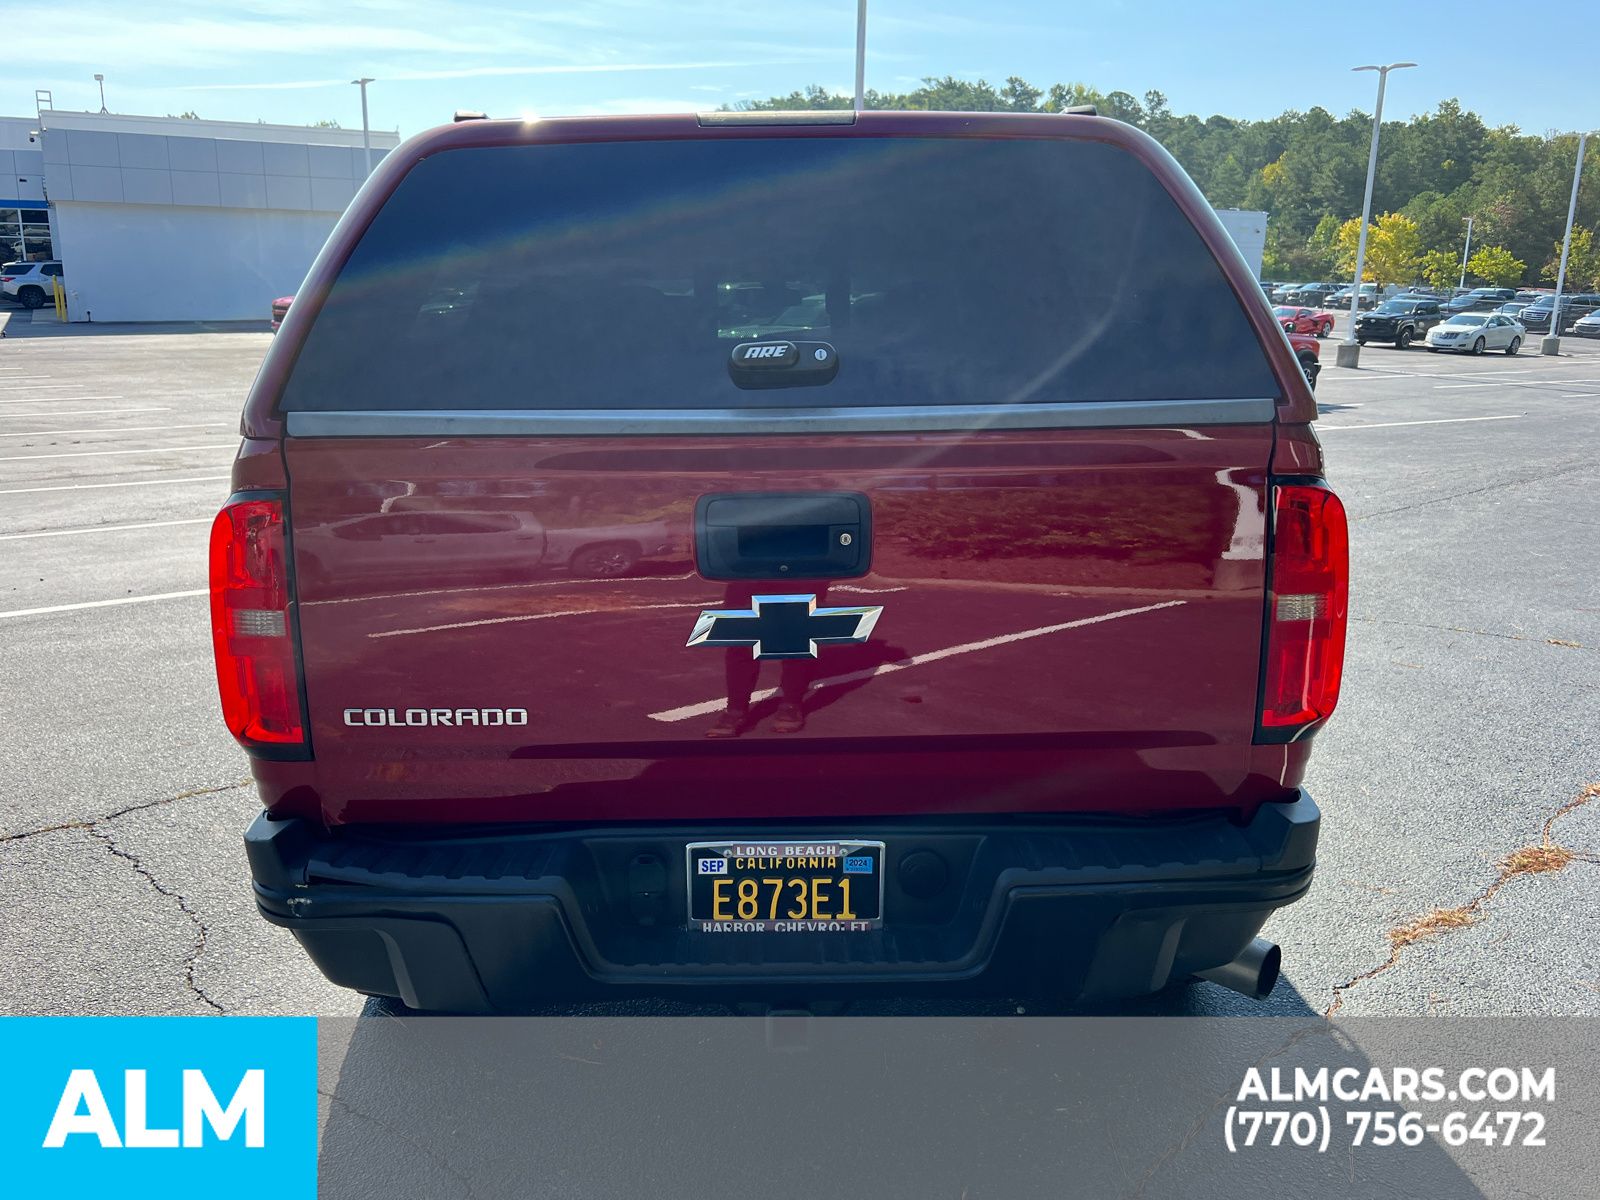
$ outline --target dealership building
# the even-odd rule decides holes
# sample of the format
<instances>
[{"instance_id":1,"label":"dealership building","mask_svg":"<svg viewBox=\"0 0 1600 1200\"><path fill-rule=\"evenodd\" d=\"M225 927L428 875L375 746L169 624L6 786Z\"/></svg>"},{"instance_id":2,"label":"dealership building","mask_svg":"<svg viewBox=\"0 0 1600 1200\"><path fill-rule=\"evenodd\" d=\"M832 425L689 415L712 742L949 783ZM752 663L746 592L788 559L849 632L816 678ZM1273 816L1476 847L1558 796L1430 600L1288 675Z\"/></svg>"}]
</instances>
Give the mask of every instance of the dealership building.
<instances>
[{"instance_id":1,"label":"dealership building","mask_svg":"<svg viewBox=\"0 0 1600 1200\"><path fill-rule=\"evenodd\" d=\"M369 155L360 130L41 110L32 118L0 118L0 255L7 261L59 259L72 321L116 322L261 320L273 298L294 292L318 250L371 167L399 142L395 132L371 132Z\"/></svg>"}]
</instances>

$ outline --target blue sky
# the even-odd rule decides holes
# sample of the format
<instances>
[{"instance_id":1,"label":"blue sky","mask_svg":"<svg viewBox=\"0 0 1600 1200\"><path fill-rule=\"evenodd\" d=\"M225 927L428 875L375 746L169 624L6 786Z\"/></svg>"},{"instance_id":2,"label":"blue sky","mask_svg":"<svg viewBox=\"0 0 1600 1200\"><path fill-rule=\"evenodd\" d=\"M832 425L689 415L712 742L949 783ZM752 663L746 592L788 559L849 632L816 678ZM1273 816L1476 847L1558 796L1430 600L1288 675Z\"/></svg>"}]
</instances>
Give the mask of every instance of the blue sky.
<instances>
[{"instance_id":1,"label":"blue sky","mask_svg":"<svg viewBox=\"0 0 1600 1200\"><path fill-rule=\"evenodd\" d=\"M359 128L359 102L349 78L372 75L372 125L408 134L448 119L456 108L479 108L497 116L703 109L816 84L849 91L853 77L854 0L565 0L521 4L498 0L56 0L11 11L4 39L7 69L0 81L0 114L31 114L34 88L49 88L59 109L98 109L94 71L104 72L111 111L162 114L192 110L207 118L303 123L328 118ZM1387 113L1403 117L1453 95L1493 124L1512 123L1531 133L1600 125L1592 24L1580 32L1579 4L1553 6L1570 35L1541 40L1526 25L1517 36L1439 38L1429 32L1444 8L1403 6L1404 20L1366 4L1173 3L1169 0L1068 4L1018 0L871 0L867 84L885 91L904 91L926 75L1084 82L1104 90L1164 90L1174 111L1256 118L1319 104L1337 113L1371 106L1375 77L1348 71L1355 64L1414 59L1421 68L1392 75Z\"/></svg>"}]
</instances>

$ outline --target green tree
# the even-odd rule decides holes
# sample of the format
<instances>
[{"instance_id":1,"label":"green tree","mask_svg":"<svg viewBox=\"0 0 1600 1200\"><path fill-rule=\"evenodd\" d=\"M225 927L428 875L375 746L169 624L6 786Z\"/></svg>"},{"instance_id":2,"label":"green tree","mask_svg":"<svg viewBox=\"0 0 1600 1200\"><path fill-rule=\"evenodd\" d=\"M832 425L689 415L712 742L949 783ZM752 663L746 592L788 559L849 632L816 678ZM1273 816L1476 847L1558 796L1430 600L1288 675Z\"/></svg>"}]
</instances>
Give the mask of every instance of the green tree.
<instances>
[{"instance_id":1,"label":"green tree","mask_svg":"<svg viewBox=\"0 0 1600 1200\"><path fill-rule=\"evenodd\" d=\"M1005 87L1001 89L1000 95L1006 107L1015 111L1033 112L1038 110L1039 102L1044 95L1043 91L1019 77L1013 76L1007 78Z\"/></svg>"},{"instance_id":2,"label":"green tree","mask_svg":"<svg viewBox=\"0 0 1600 1200\"><path fill-rule=\"evenodd\" d=\"M1326 214L1319 222L1306 242L1306 255L1311 274L1325 277L1333 274L1339 269L1341 258L1339 243L1340 221L1331 214Z\"/></svg>"},{"instance_id":3,"label":"green tree","mask_svg":"<svg viewBox=\"0 0 1600 1200\"><path fill-rule=\"evenodd\" d=\"M1363 270L1363 280L1375 282L1381 285L1407 282L1414 279L1422 257L1421 244L1416 222L1400 213L1384 213L1369 227ZM1341 253L1341 265L1349 274L1354 272L1359 241L1360 219L1355 218L1344 223L1339 229L1338 242Z\"/></svg>"},{"instance_id":4,"label":"green tree","mask_svg":"<svg viewBox=\"0 0 1600 1200\"><path fill-rule=\"evenodd\" d=\"M1454 252L1446 250L1430 250L1423 255L1418 272L1426 282L1437 288L1445 288L1456 284L1459 278L1460 266L1460 259Z\"/></svg>"},{"instance_id":5,"label":"green tree","mask_svg":"<svg viewBox=\"0 0 1600 1200\"><path fill-rule=\"evenodd\" d=\"M1138 125L1164 144L1213 204L1269 211L1264 270L1274 277L1324 278L1329 272L1325 220L1345 223L1360 212L1371 128L1369 115L1355 110L1340 116L1316 107L1259 120L1174 113L1161 91L1103 90L1083 82L1056 82L1043 89L1017 76L1008 77L1002 85L945 75L928 77L906 92L866 92L868 109L1058 111L1074 105L1093 104L1104 116ZM1468 214L1474 218L1474 244L1502 247L1515 260L1539 264L1564 227L1576 148L1574 133L1529 135L1512 126L1491 127L1452 98L1421 115L1385 122L1373 198L1376 211L1403 215L1416 225L1418 246L1408 270L1403 245L1396 263L1387 263L1382 245L1375 246L1374 271L1402 270L1397 282L1410 283L1426 252L1460 260ZM785 95L736 105L747 110L850 109L853 96L814 85ZM1600 239L1600 155L1594 155L1578 196L1577 226L1592 232L1587 247ZM1569 271L1574 286L1600 287L1593 249L1585 249ZM1428 259L1436 277L1454 282L1459 266L1446 276L1441 259Z\"/></svg>"},{"instance_id":6,"label":"green tree","mask_svg":"<svg viewBox=\"0 0 1600 1200\"><path fill-rule=\"evenodd\" d=\"M1467 264L1468 272L1489 286L1504 287L1513 285L1521 281L1526 270L1526 263L1514 257L1508 250L1500 246L1484 246L1473 253Z\"/></svg>"},{"instance_id":7,"label":"green tree","mask_svg":"<svg viewBox=\"0 0 1600 1200\"><path fill-rule=\"evenodd\" d=\"M1568 289L1583 288L1600 288L1600 240L1596 239L1594 232L1586 228L1573 228L1565 285ZM1562 241L1555 242L1551 260L1545 264L1541 277L1553 283L1558 279L1562 245Z\"/></svg>"}]
</instances>

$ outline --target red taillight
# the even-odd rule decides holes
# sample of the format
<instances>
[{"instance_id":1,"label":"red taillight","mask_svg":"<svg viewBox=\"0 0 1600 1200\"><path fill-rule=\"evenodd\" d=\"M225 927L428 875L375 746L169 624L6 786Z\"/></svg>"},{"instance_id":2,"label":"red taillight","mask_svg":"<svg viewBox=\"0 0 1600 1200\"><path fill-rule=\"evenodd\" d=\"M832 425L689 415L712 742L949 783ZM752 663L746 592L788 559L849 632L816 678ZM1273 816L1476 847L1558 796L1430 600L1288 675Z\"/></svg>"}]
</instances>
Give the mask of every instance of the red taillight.
<instances>
[{"instance_id":1,"label":"red taillight","mask_svg":"<svg viewBox=\"0 0 1600 1200\"><path fill-rule=\"evenodd\" d=\"M1332 714L1338 700L1346 632L1348 596L1348 534L1345 510L1336 495L1323 486L1277 483L1273 488L1274 506L1265 657L1260 718L1261 741L1287 741Z\"/></svg>"},{"instance_id":2,"label":"red taillight","mask_svg":"<svg viewBox=\"0 0 1600 1200\"><path fill-rule=\"evenodd\" d=\"M235 737L250 746L304 746L305 738L290 599L289 566L281 498L241 498L230 502L214 520L210 543L210 580L213 638L222 707L226 724Z\"/></svg>"}]
</instances>

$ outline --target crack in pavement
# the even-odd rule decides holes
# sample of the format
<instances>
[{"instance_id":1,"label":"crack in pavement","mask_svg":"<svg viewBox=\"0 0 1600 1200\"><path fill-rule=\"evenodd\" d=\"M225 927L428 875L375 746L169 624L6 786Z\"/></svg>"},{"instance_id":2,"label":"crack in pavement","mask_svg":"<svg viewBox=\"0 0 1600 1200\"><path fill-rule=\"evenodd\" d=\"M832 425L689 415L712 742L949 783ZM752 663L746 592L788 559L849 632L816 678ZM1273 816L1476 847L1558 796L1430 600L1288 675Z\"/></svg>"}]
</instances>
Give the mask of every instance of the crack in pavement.
<instances>
[{"instance_id":1,"label":"crack in pavement","mask_svg":"<svg viewBox=\"0 0 1600 1200\"><path fill-rule=\"evenodd\" d=\"M191 789L172 796L131 805L91 819L61 823L0 837L0 844L12 843L47 834L74 831L86 833L103 844L111 855L126 862L157 894L174 901L195 928L195 939L184 961L184 983L196 998L219 1014L228 1011L196 982L196 969L210 933L209 928L182 893L162 882L139 857L118 845L115 837L103 827L117 819L175 803L186 799L238 789L250 783L249 778L222 785Z\"/></svg>"},{"instance_id":2,"label":"crack in pavement","mask_svg":"<svg viewBox=\"0 0 1600 1200\"><path fill-rule=\"evenodd\" d=\"M1408 504L1351 517L1351 524L1379 517L1412 511L1416 509L1480 494L1494 490L1524 486L1545 481L1568 474L1593 469L1594 463L1590 460L1554 470L1543 471L1533 476L1502 481L1463 491L1431 497Z\"/></svg>"},{"instance_id":3,"label":"crack in pavement","mask_svg":"<svg viewBox=\"0 0 1600 1200\"><path fill-rule=\"evenodd\" d=\"M103 815L76 821L65 822L0 836L0 844L5 844L47 834L79 830L92 832L95 826L131 814L169 805L185 799L237 789L253 782L249 777L226 784L193 789L171 796L128 806Z\"/></svg>"},{"instance_id":4,"label":"crack in pavement","mask_svg":"<svg viewBox=\"0 0 1600 1200\"><path fill-rule=\"evenodd\" d=\"M117 845L112 835L97 826L91 826L85 831L104 844L111 855L125 861L159 894L176 902L179 908L195 927L196 937L189 953L184 960L184 983L196 997L218 1013L225 1013L226 1009L196 983L195 972L199 958L205 951L209 928L190 904L183 894L161 882L137 856Z\"/></svg>"},{"instance_id":5,"label":"crack in pavement","mask_svg":"<svg viewBox=\"0 0 1600 1200\"><path fill-rule=\"evenodd\" d=\"M1322 1015L1330 1019L1342 1006L1345 993L1362 983L1388 972L1396 966L1408 946L1444 933L1473 926L1483 917L1483 907L1503 888L1514 879L1524 875L1559 871L1574 862L1600 865L1600 854L1590 850L1574 851L1553 842L1553 826L1558 819L1600 798L1600 783L1592 783L1582 787L1575 796L1558 807L1543 823L1541 842L1512 851L1501 859L1496 877L1465 903L1449 909L1437 908L1389 930L1390 951L1387 957L1375 966L1332 988L1332 1001Z\"/></svg>"},{"instance_id":6,"label":"crack in pavement","mask_svg":"<svg viewBox=\"0 0 1600 1200\"><path fill-rule=\"evenodd\" d=\"M1534 635L1504 633L1493 631L1423 622L1376 617L1351 617L1351 622L1381 624L1461 633L1522 642L1533 642L1575 649L1594 649L1573 641Z\"/></svg>"},{"instance_id":7,"label":"crack in pavement","mask_svg":"<svg viewBox=\"0 0 1600 1200\"><path fill-rule=\"evenodd\" d=\"M1144 1196L1155 1175L1177 1155L1187 1150L1216 1113L1235 1098L1231 1090L1218 1094L1211 1104L1193 1121L1187 1130L1146 1168L1129 1195L1135 1198ZM1259 1069L1268 1061L1290 1050L1309 1037L1330 1034L1337 1036L1337 1026L1325 1024L1310 1025L1296 1031L1284 1042L1262 1053L1240 1073L1241 1077L1251 1069Z\"/></svg>"},{"instance_id":8,"label":"crack in pavement","mask_svg":"<svg viewBox=\"0 0 1600 1200\"><path fill-rule=\"evenodd\" d=\"M413 1147L459 1184L465 1196L475 1199L476 1193L469 1179L454 1168L439 1154L417 1141L386 1121L361 1111L335 1092L331 1092L318 1088L318 1094L328 1100L331 1105L351 1117L368 1122L388 1134L399 1142Z\"/></svg>"}]
</instances>

